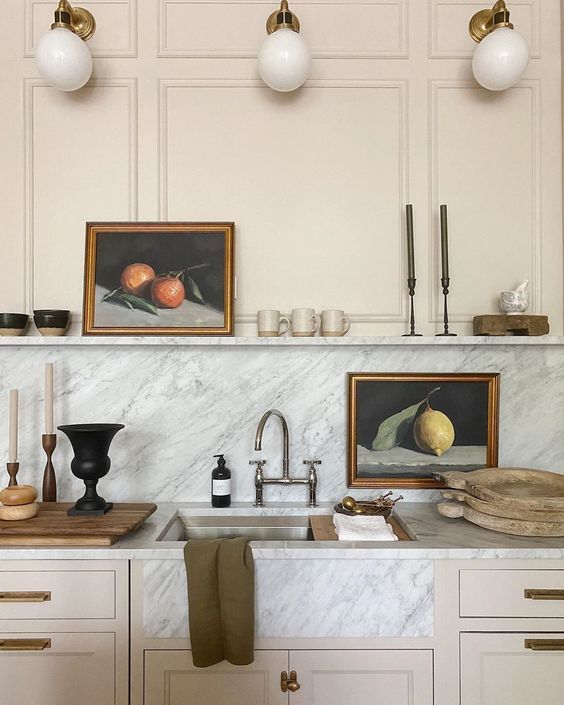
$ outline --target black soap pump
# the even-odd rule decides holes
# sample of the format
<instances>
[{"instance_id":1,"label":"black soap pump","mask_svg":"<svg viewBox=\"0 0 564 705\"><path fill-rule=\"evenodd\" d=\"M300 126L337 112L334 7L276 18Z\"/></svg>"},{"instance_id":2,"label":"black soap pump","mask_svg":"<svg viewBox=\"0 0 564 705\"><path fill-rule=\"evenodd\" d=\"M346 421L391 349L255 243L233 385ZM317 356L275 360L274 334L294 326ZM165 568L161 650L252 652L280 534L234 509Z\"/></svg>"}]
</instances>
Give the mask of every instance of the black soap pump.
<instances>
[{"instance_id":1,"label":"black soap pump","mask_svg":"<svg viewBox=\"0 0 564 705\"><path fill-rule=\"evenodd\" d=\"M231 471L226 466L226 464L223 453L213 457L218 458L217 467L213 469L212 474L211 503L213 507L223 508L231 506Z\"/></svg>"}]
</instances>

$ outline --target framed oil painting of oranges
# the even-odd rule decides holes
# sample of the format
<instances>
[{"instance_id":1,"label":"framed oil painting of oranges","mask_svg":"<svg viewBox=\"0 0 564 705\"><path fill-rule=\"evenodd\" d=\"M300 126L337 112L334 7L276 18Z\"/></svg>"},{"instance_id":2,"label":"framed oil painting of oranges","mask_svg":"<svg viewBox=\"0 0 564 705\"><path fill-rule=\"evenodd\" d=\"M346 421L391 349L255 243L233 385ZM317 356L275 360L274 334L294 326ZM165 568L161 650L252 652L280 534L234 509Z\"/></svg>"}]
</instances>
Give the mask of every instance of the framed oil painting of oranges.
<instances>
[{"instance_id":1,"label":"framed oil painting of oranges","mask_svg":"<svg viewBox=\"0 0 564 705\"><path fill-rule=\"evenodd\" d=\"M498 458L499 373L430 374L392 373L388 374L348 373L348 486L353 487L375 487L436 488L443 485L433 475L448 470L465 471L497 466Z\"/></svg>"},{"instance_id":2,"label":"framed oil painting of oranges","mask_svg":"<svg viewBox=\"0 0 564 705\"><path fill-rule=\"evenodd\" d=\"M152 335L169 336L192 335L233 335L233 319L234 275L233 271L234 223L198 223L184 222L148 223L87 223L83 315L83 335Z\"/></svg>"}]
</instances>

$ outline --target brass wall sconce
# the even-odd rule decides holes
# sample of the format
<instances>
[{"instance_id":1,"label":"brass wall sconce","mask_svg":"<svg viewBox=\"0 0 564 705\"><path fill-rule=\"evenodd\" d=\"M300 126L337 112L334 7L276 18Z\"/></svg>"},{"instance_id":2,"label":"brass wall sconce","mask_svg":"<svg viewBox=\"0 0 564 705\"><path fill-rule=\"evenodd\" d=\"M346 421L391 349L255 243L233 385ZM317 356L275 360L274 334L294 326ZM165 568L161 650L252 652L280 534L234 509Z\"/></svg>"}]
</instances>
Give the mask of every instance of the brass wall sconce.
<instances>
[{"instance_id":1,"label":"brass wall sconce","mask_svg":"<svg viewBox=\"0 0 564 705\"><path fill-rule=\"evenodd\" d=\"M287 0L281 0L280 9L271 14L266 22L267 36L258 52L258 70L263 81L272 89L281 92L288 92L298 89L307 79L311 66L311 55L306 42L300 34L300 24L298 18L289 8Z\"/></svg>"},{"instance_id":2,"label":"brass wall sconce","mask_svg":"<svg viewBox=\"0 0 564 705\"><path fill-rule=\"evenodd\" d=\"M496 91L506 90L518 82L527 68L530 54L529 47L525 39L515 30L513 25L510 21L510 14L504 0L500 0L489 10L482 10L478 12L470 19L469 30L472 39L479 44L474 53L472 64L473 73L479 84L489 90Z\"/></svg>"},{"instance_id":3,"label":"brass wall sconce","mask_svg":"<svg viewBox=\"0 0 564 705\"><path fill-rule=\"evenodd\" d=\"M40 74L52 86L63 91L72 91L77 90L86 84L92 73L92 56L85 42L92 37L96 28L95 20L91 12L83 8L74 7L66 0L60 0L54 15L54 21L51 26L51 30L41 37L38 43L35 56L36 64Z\"/></svg>"}]
</instances>

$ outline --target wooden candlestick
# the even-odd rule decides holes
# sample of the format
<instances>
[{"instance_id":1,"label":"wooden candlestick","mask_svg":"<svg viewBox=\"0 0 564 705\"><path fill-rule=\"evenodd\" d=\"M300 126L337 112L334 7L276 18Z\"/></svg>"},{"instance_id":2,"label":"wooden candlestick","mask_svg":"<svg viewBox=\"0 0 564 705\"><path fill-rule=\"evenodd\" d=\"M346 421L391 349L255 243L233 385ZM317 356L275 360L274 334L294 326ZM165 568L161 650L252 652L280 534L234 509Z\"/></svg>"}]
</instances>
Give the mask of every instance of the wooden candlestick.
<instances>
[{"instance_id":1,"label":"wooden candlestick","mask_svg":"<svg viewBox=\"0 0 564 705\"><path fill-rule=\"evenodd\" d=\"M56 478L52 461L52 456L57 444L57 434L42 434L42 446L47 456L47 462L44 470L42 492L42 502L57 502L57 495Z\"/></svg>"},{"instance_id":2,"label":"wooden candlestick","mask_svg":"<svg viewBox=\"0 0 564 705\"><path fill-rule=\"evenodd\" d=\"M18 485L16 478L19 468L19 462L7 462L7 470L10 477L10 482L9 480L8 486L14 486Z\"/></svg>"}]
</instances>

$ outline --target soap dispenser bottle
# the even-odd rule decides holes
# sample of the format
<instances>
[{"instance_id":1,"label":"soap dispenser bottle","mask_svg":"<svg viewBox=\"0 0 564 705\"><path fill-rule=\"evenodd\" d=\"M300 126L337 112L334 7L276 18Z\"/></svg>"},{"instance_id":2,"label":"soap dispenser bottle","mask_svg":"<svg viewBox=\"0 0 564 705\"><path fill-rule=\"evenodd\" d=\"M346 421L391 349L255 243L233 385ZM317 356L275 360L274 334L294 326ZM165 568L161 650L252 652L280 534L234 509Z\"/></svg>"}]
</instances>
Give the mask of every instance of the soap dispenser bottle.
<instances>
[{"instance_id":1,"label":"soap dispenser bottle","mask_svg":"<svg viewBox=\"0 0 564 705\"><path fill-rule=\"evenodd\" d=\"M229 507L231 503L231 471L226 467L226 463L223 454L213 456L218 458L217 467L213 469L212 474L211 502L212 506L220 508Z\"/></svg>"}]
</instances>

